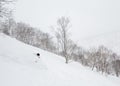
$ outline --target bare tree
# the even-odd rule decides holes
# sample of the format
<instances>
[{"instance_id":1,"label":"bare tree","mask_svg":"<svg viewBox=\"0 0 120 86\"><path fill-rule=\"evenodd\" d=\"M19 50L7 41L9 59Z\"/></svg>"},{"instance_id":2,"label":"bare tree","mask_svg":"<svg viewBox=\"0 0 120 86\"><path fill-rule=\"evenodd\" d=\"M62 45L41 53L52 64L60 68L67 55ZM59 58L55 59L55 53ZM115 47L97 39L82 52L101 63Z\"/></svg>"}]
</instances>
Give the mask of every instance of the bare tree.
<instances>
[{"instance_id":1,"label":"bare tree","mask_svg":"<svg viewBox=\"0 0 120 86\"><path fill-rule=\"evenodd\" d=\"M67 59L73 59L75 55L76 53L77 55L77 50L78 46L71 40L69 40L67 46L67 55L69 58Z\"/></svg>"},{"instance_id":2,"label":"bare tree","mask_svg":"<svg viewBox=\"0 0 120 86\"><path fill-rule=\"evenodd\" d=\"M24 42L28 44L31 44L32 45L34 37L34 33L35 35L34 30L31 26L24 23L17 23L16 29L15 32L16 33L15 37L19 40Z\"/></svg>"},{"instance_id":3,"label":"bare tree","mask_svg":"<svg viewBox=\"0 0 120 86\"><path fill-rule=\"evenodd\" d=\"M0 0L0 32L3 32L3 28L5 33L7 33L9 36L8 27L7 26L8 26L8 24L5 25L5 23L4 22L7 22L5 21L9 16L12 16L12 10L10 8L8 8L8 4L12 3L14 0ZM4 25L3 24L4 23ZM3 26L5 26L3 27Z\"/></svg>"},{"instance_id":4,"label":"bare tree","mask_svg":"<svg viewBox=\"0 0 120 86\"><path fill-rule=\"evenodd\" d=\"M55 34L58 41L60 45L60 50L61 48L62 53L66 60L66 63L68 63L68 58L69 58L67 54L68 49L69 35L69 30L68 32L69 29L70 21L68 17L62 17L58 19L57 22L58 27L56 33Z\"/></svg>"},{"instance_id":5,"label":"bare tree","mask_svg":"<svg viewBox=\"0 0 120 86\"><path fill-rule=\"evenodd\" d=\"M1 23L1 28L2 26L1 30L2 29L1 31L6 34L12 36L13 36L15 27L16 25L16 23L13 18L10 18L6 19L6 21Z\"/></svg>"},{"instance_id":6,"label":"bare tree","mask_svg":"<svg viewBox=\"0 0 120 86\"><path fill-rule=\"evenodd\" d=\"M8 15L10 15L11 11L12 10L8 10L8 7L7 9L6 4L11 4L9 3L13 2L13 0L0 0L0 18L2 18Z\"/></svg>"},{"instance_id":7,"label":"bare tree","mask_svg":"<svg viewBox=\"0 0 120 86\"><path fill-rule=\"evenodd\" d=\"M120 75L120 60L117 60L113 61L113 68L117 77Z\"/></svg>"}]
</instances>

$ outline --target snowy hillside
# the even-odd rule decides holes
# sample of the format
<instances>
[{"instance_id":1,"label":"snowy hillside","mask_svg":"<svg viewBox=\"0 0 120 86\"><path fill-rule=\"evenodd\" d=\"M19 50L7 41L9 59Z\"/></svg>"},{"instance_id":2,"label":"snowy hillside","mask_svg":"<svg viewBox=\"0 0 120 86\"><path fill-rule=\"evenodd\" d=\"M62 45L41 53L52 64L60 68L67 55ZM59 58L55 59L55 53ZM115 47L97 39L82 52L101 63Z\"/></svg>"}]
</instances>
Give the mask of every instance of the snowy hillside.
<instances>
[{"instance_id":1,"label":"snowy hillside","mask_svg":"<svg viewBox=\"0 0 120 86\"><path fill-rule=\"evenodd\" d=\"M120 31L113 31L115 32L111 32L99 35L99 36L90 37L84 40L81 40L79 43L80 46L82 46L87 49L95 47L93 48L95 48L101 45L103 45L109 49L110 49L120 55Z\"/></svg>"},{"instance_id":2,"label":"snowy hillside","mask_svg":"<svg viewBox=\"0 0 120 86\"><path fill-rule=\"evenodd\" d=\"M82 66L78 63L74 62L68 63L70 64L65 64L65 62L64 58L61 57L48 52L31 46L25 44L16 40L17 39L12 38L0 33L0 86L120 86L120 78L113 77L111 76L107 76L107 77L100 74L92 71ZM35 54L39 52L41 55L39 60ZM38 62L37 63L34 61L38 60Z\"/></svg>"}]
</instances>

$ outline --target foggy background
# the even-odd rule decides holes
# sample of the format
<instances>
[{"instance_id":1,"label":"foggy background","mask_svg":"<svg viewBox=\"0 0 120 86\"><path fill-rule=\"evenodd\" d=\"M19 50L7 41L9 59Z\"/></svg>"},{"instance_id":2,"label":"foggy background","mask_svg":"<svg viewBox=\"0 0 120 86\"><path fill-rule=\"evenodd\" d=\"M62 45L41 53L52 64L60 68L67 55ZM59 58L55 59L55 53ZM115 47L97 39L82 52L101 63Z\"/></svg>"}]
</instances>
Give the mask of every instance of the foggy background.
<instances>
[{"instance_id":1,"label":"foggy background","mask_svg":"<svg viewBox=\"0 0 120 86\"><path fill-rule=\"evenodd\" d=\"M53 26L57 25L56 24L57 19L62 16L66 16L70 18L71 26L70 30L71 34L71 38L75 41L77 41L88 38L94 37L98 35L115 31L120 31L120 1L118 0L17 0L17 2L15 8L14 14L17 21L22 21L29 24L34 27L40 28L42 30L46 32L50 32L50 34L53 30L49 27Z\"/></svg>"}]
</instances>

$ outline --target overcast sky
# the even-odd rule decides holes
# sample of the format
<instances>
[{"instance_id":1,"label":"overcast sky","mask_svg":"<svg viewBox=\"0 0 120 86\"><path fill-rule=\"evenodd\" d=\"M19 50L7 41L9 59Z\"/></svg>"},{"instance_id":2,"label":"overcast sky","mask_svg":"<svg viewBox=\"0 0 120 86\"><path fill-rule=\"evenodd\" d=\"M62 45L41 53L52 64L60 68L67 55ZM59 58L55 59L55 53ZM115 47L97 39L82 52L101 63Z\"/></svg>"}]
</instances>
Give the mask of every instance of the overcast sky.
<instances>
[{"instance_id":1,"label":"overcast sky","mask_svg":"<svg viewBox=\"0 0 120 86\"><path fill-rule=\"evenodd\" d=\"M72 36L70 37L76 41L78 41L85 38L90 37L104 33L110 32L113 31L120 31L120 0L17 0L15 11L14 16L15 14L15 19L18 21L22 21L31 25L31 26L38 27L44 31L51 32L52 32L50 26L55 25L58 18L62 16L66 16L70 18L71 24L72 25L71 30L71 31Z\"/></svg>"}]
</instances>

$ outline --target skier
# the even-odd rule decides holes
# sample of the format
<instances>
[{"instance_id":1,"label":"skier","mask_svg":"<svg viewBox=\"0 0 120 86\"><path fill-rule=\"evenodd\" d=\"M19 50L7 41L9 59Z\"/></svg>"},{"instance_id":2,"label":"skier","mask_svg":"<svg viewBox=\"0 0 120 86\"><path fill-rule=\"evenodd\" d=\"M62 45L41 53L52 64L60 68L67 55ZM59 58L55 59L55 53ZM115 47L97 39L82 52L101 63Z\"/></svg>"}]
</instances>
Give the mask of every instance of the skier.
<instances>
[{"instance_id":1,"label":"skier","mask_svg":"<svg viewBox=\"0 0 120 86\"><path fill-rule=\"evenodd\" d=\"M35 61L37 63L40 58L40 53L35 54L37 55L37 57Z\"/></svg>"},{"instance_id":2,"label":"skier","mask_svg":"<svg viewBox=\"0 0 120 86\"><path fill-rule=\"evenodd\" d=\"M39 57L37 58L40 58L40 54L39 53L35 54Z\"/></svg>"}]
</instances>

